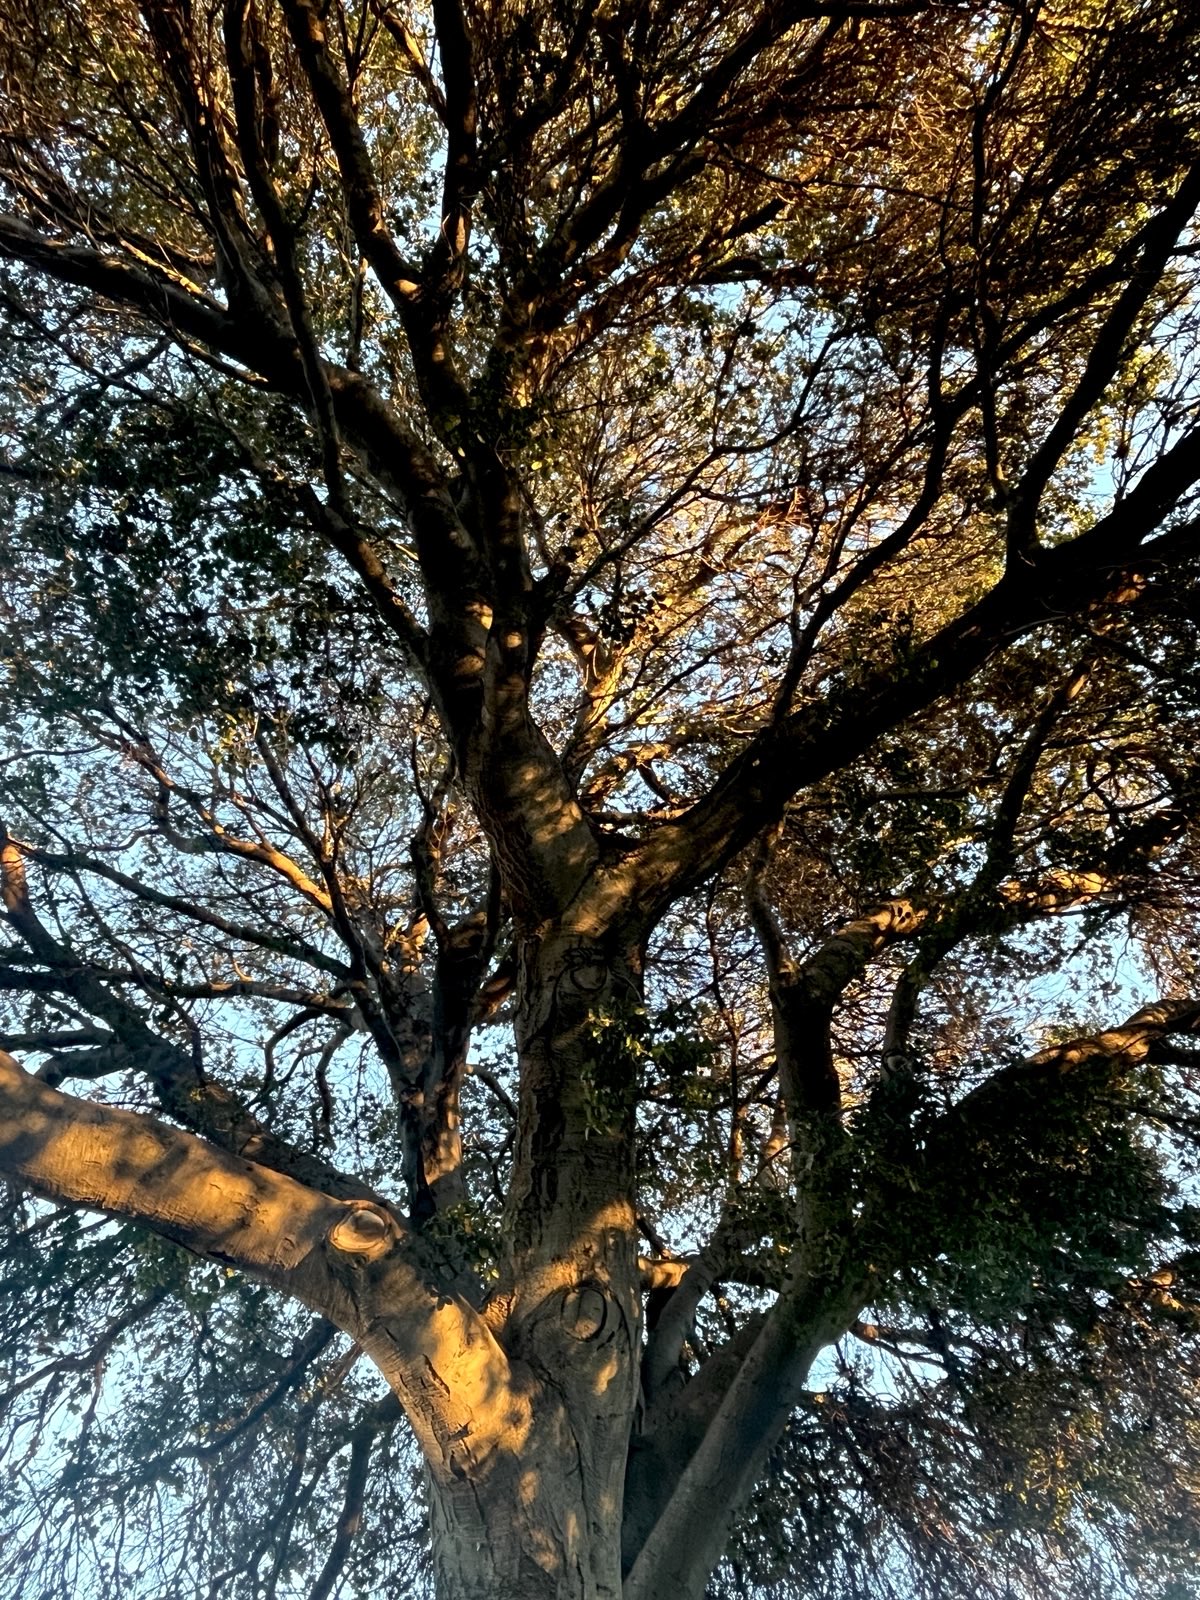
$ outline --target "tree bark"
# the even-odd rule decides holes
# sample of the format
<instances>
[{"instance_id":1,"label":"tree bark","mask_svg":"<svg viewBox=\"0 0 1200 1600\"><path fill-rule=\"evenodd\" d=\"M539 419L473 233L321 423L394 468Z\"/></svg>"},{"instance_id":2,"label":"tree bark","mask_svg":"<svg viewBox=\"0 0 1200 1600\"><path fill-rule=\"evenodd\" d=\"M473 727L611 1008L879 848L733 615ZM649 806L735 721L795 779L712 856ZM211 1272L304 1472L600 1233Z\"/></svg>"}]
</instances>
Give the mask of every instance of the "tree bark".
<instances>
[{"instance_id":1,"label":"tree bark","mask_svg":"<svg viewBox=\"0 0 1200 1600\"><path fill-rule=\"evenodd\" d=\"M534 1428L515 1484L502 1486L495 1504L471 1490L439 1494L443 1551L460 1552L473 1509L480 1505L500 1524L499 1547L484 1559L481 1587L472 1588L469 1570L445 1571L445 1595L554 1596L554 1600L598 1600L621 1592L620 1547L623 1478L639 1387L641 1320L631 1117L636 1060L625 1036L641 1000L639 951L571 927L537 932L520 944L516 1028L522 1071L518 1137L506 1224L509 1254L491 1312L504 1320L501 1340L516 1369L528 1371L535 1386ZM518 1542L542 1576L524 1570L507 1548Z\"/></svg>"},{"instance_id":2,"label":"tree bark","mask_svg":"<svg viewBox=\"0 0 1200 1600\"><path fill-rule=\"evenodd\" d=\"M435 1578L439 1600L617 1600L621 1593L620 1550L621 1487L625 1452L623 1442L618 1449L610 1423L612 1408L603 1390L592 1396L596 1430L590 1433L579 1399L579 1387L573 1380L552 1386L547 1373L537 1383L530 1374L532 1400L526 1413L527 1428L513 1433L520 1447L473 1473L428 1473ZM576 1337L563 1323L559 1341ZM548 1353L551 1339L542 1340L542 1349Z\"/></svg>"}]
</instances>

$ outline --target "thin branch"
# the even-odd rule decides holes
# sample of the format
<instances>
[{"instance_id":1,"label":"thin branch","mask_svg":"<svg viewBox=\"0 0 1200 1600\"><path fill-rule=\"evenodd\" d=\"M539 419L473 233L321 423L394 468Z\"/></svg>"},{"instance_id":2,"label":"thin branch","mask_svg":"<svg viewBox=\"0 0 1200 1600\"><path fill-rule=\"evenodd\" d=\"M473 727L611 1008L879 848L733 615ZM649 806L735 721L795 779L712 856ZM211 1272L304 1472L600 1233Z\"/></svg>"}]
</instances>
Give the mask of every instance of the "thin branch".
<instances>
[{"instance_id":1,"label":"thin branch","mask_svg":"<svg viewBox=\"0 0 1200 1600\"><path fill-rule=\"evenodd\" d=\"M1200 163L1187 173L1175 195L1145 230L1140 258L1090 347L1084 370L1041 445L1037 448L1012 492L1007 531L1009 562L1026 569L1037 546L1036 518L1043 491L1087 415L1100 400L1123 359L1130 334L1157 286L1180 236L1200 204Z\"/></svg>"},{"instance_id":2,"label":"thin branch","mask_svg":"<svg viewBox=\"0 0 1200 1600\"><path fill-rule=\"evenodd\" d=\"M334 1540L324 1564L309 1594L308 1600L327 1600L342 1574L353 1540L361 1525L372 1448L378 1432L378 1426L368 1422L359 1425L353 1432L343 1505L337 1523Z\"/></svg>"}]
</instances>

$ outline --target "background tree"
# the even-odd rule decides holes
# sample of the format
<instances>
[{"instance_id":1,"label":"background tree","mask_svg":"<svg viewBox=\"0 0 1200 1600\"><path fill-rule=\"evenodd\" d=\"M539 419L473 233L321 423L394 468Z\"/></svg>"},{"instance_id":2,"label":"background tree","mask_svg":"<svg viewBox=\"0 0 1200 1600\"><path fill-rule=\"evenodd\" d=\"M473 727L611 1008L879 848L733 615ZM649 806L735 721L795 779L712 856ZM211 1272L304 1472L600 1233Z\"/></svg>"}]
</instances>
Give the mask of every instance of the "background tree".
<instances>
[{"instance_id":1,"label":"background tree","mask_svg":"<svg viewBox=\"0 0 1200 1600\"><path fill-rule=\"evenodd\" d=\"M979 5L434 0L429 9L305 0L3 0L4 766L0 1168L14 1187L4 1222L3 1584L16 1595L408 1595L696 1600L703 1594L1194 1593L1200 1226L1195 1200L1197 816L1197 402L1194 282L1200 16L1155 0Z\"/></svg>"}]
</instances>

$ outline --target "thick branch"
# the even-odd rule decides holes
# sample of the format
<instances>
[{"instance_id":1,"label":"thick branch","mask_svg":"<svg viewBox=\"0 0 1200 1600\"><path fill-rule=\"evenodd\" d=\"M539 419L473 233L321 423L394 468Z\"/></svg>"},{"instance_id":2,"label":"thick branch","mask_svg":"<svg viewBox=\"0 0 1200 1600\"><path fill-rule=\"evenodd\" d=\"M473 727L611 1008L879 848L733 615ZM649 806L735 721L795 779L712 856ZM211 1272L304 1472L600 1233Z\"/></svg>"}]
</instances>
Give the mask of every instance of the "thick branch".
<instances>
[{"instance_id":1,"label":"thick branch","mask_svg":"<svg viewBox=\"0 0 1200 1600\"><path fill-rule=\"evenodd\" d=\"M623 1588L623 1600L700 1600L710 1574L724 1551L734 1516L761 1473L770 1452L802 1394L808 1371L818 1352L851 1326L866 1293L861 1283L811 1292L792 1286L779 1298L729 1384L699 1446L679 1477L671 1497L642 1548Z\"/></svg>"},{"instance_id":2,"label":"thick branch","mask_svg":"<svg viewBox=\"0 0 1200 1600\"><path fill-rule=\"evenodd\" d=\"M334 150L357 244L399 314L432 424L451 447L467 412L469 399L455 372L447 342L444 309L431 303L426 273L403 258L386 225L384 201L350 93L333 58L320 9L309 0L287 0L284 7L291 37ZM443 288L461 264L466 245L469 198L474 181L474 96L469 84L469 48L459 22L456 30L451 0L442 0L435 9L440 38L449 38L451 52L447 80L447 113L450 137L445 194L452 213L443 220L447 229L431 257L432 272Z\"/></svg>"},{"instance_id":3,"label":"thick branch","mask_svg":"<svg viewBox=\"0 0 1200 1600\"><path fill-rule=\"evenodd\" d=\"M66 1201L144 1224L153 1231L207 1257L234 1265L317 1306L323 1296L321 1274L306 1264L344 1208L338 1202L287 1177L220 1150L153 1119L62 1095L24 1072L10 1055L0 1052L0 1168L46 1199Z\"/></svg>"},{"instance_id":4,"label":"thick branch","mask_svg":"<svg viewBox=\"0 0 1200 1600\"><path fill-rule=\"evenodd\" d=\"M267 323L228 312L209 297L190 294L165 274L112 253L52 239L17 216L0 215L0 255L29 265L57 281L81 287L171 333L185 349L196 347L231 359L305 406L310 400L309 384L297 342L273 320ZM446 581L435 589L431 607L435 624L446 621L438 596L444 591L461 599L455 622L471 607L465 580L475 564L475 554L454 509L444 477L431 454L364 377L328 361L323 364L337 423L382 485L402 503L423 554L423 567L436 566ZM395 619L383 611L384 620L392 627ZM474 645L482 651L482 637Z\"/></svg>"},{"instance_id":5,"label":"thick branch","mask_svg":"<svg viewBox=\"0 0 1200 1600\"><path fill-rule=\"evenodd\" d=\"M444 84L444 121L448 138L443 185L441 233L424 271L425 290L437 301L456 288L464 273L470 233L471 211L478 185L477 150L477 105L472 44L460 0L434 0L433 12Z\"/></svg>"},{"instance_id":6,"label":"thick branch","mask_svg":"<svg viewBox=\"0 0 1200 1600\"><path fill-rule=\"evenodd\" d=\"M661 1595L700 1596L709 1571L719 1558L732 1516L761 1471L771 1447L801 1397L806 1371L818 1350L852 1325L856 1306L866 1301L873 1272L883 1270L887 1218L868 1205L859 1233L872 1239L872 1269L850 1268L839 1283L820 1284L797 1276L783 1293L745 1357L644 1546L625 1587L624 1600L648 1600ZM962 1170L963 1161L1011 1124L1014 1107L1036 1118L1038 1106L1065 1087L1085 1097L1110 1092L1169 1035L1200 1031L1200 1001L1190 999L1149 1005L1120 1027L1044 1050L1029 1060L1000 1071L948 1113L926 1141L929 1170ZM670 1420L665 1418L666 1433L654 1448L671 1455ZM680 1423L686 1433L695 1429L685 1416Z\"/></svg>"},{"instance_id":7,"label":"thick branch","mask_svg":"<svg viewBox=\"0 0 1200 1600\"><path fill-rule=\"evenodd\" d=\"M333 146L359 247L395 306L403 313L419 290L420 270L403 258L385 224L385 209L367 147L358 123L353 101L332 57L320 9L306 0L288 0L285 10L291 36Z\"/></svg>"},{"instance_id":8,"label":"thick branch","mask_svg":"<svg viewBox=\"0 0 1200 1600\"><path fill-rule=\"evenodd\" d=\"M807 1145L801 1125L814 1116L836 1116L840 1108L840 1086L833 1059L831 1029L835 1006L849 985L862 975L870 961L892 942L914 935L928 917L928 911L904 899L890 901L841 928L800 965L793 965L766 931L767 910L755 896L751 905L767 951L776 1051L782 1089L789 1114L793 1144Z\"/></svg>"},{"instance_id":9,"label":"thick branch","mask_svg":"<svg viewBox=\"0 0 1200 1600\"><path fill-rule=\"evenodd\" d=\"M711 788L684 816L664 825L641 845L626 868L635 882L633 897L651 921L673 900L727 862L757 834L777 820L790 797L866 751L881 734L965 684L987 660L1018 637L1064 614L1078 614L1091 606L1128 601L1122 576L1177 559L1196 546L1196 528L1188 523L1146 544L1151 534L1200 479L1200 429L1194 427L1148 469L1134 490L1086 533L1043 554L1020 583L1006 576L983 598L917 649L907 667L881 666L832 700L805 706L754 738Z\"/></svg>"},{"instance_id":10,"label":"thick branch","mask_svg":"<svg viewBox=\"0 0 1200 1600\"><path fill-rule=\"evenodd\" d=\"M1028 1105L1064 1086L1078 1086L1080 1092L1103 1092L1120 1084L1129 1071L1148 1059L1168 1036L1200 1032L1200 1000L1188 998L1155 1002L1139 1010L1121 1026L1050 1047L993 1075L947 1113L929 1141L931 1151L943 1147L961 1162L963 1152L991 1136L1014 1104Z\"/></svg>"},{"instance_id":11,"label":"thick branch","mask_svg":"<svg viewBox=\"0 0 1200 1600\"><path fill-rule=\"evenodd\" d=\"M435 1262L411 1260L412 1240L395 1216L377 1204L344 1203L151 1118L62 1095L24 1072L11 1056L0 1051L0 1171L44 1198L79 1205L128 1220L205 1257L237 1268L321 1312L364 1346L401 1400L435 1474L461 1478L464 1459L475 1472L496 1449L512 1450L529 1410L512 1392L507 1360L477 1314L439 1285Z\"/></svg>"}]
</instances>

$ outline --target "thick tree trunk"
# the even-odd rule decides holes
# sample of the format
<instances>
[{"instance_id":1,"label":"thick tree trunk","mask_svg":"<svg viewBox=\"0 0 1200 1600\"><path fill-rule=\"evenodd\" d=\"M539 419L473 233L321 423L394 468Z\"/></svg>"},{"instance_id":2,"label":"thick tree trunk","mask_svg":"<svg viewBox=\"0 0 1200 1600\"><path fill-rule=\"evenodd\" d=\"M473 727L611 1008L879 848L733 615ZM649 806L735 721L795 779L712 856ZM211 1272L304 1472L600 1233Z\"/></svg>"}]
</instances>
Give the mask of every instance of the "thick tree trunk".
<instances>
[{"instance_id":1,"label":"thick tree trunk","mask_svg":"<svg viewBox=\"0 0 1200 1600\"><path fill-rule=\"evenodd\" d=\"M431 1525L438 1600L619 1600L621 1589L620 1552L621 1483L624 1469L624 1448L617 1454L603 1418L596 1438L580 1430L579 1411L542 1387L533 1401L531 1430L519 1452L473 1476L449 1481L440 1476L430 1481Z\"/></svg>"},{"instance_id":2,"label":"thick tree trunk","mask_svg":"<svg viewBox=\"0 0 1200 1600\"><path fill-rule=\"evenodd\" d=\"M577 931L541 930L521 946L516 1023L522 1083L502 1282L486 1315L513 1366L514 1384L528 1394L527 1423L514 1413L514 1449L459 1478L454 1469L430 1471L437 1589L442 1600L618 1600L621 1590L621 1517L628 1446L639 1390L640 1314L631 1111L636 1058L625 1037L640 996L638 953Z\"/></svg>"},{"instance_id":3,"label":"thick tree trunk","mask_svg":"<svg viewBox=\"0 0 1200 1600\"><path fill-rule=\"evenodd\" d=\"M577 1256L581 1268L591 1264L629 1290L636 1278L636 1228L634 1214L633 1094L637 1059L625 1043L641 1000L639 952L612 948L616 942L557 929L527 940L521 948L515 1027L521 1067L521 1088L516 1153L506 1221L514 1269L537 1271L539 1264Z\"/></svg>"}]
</instances>

